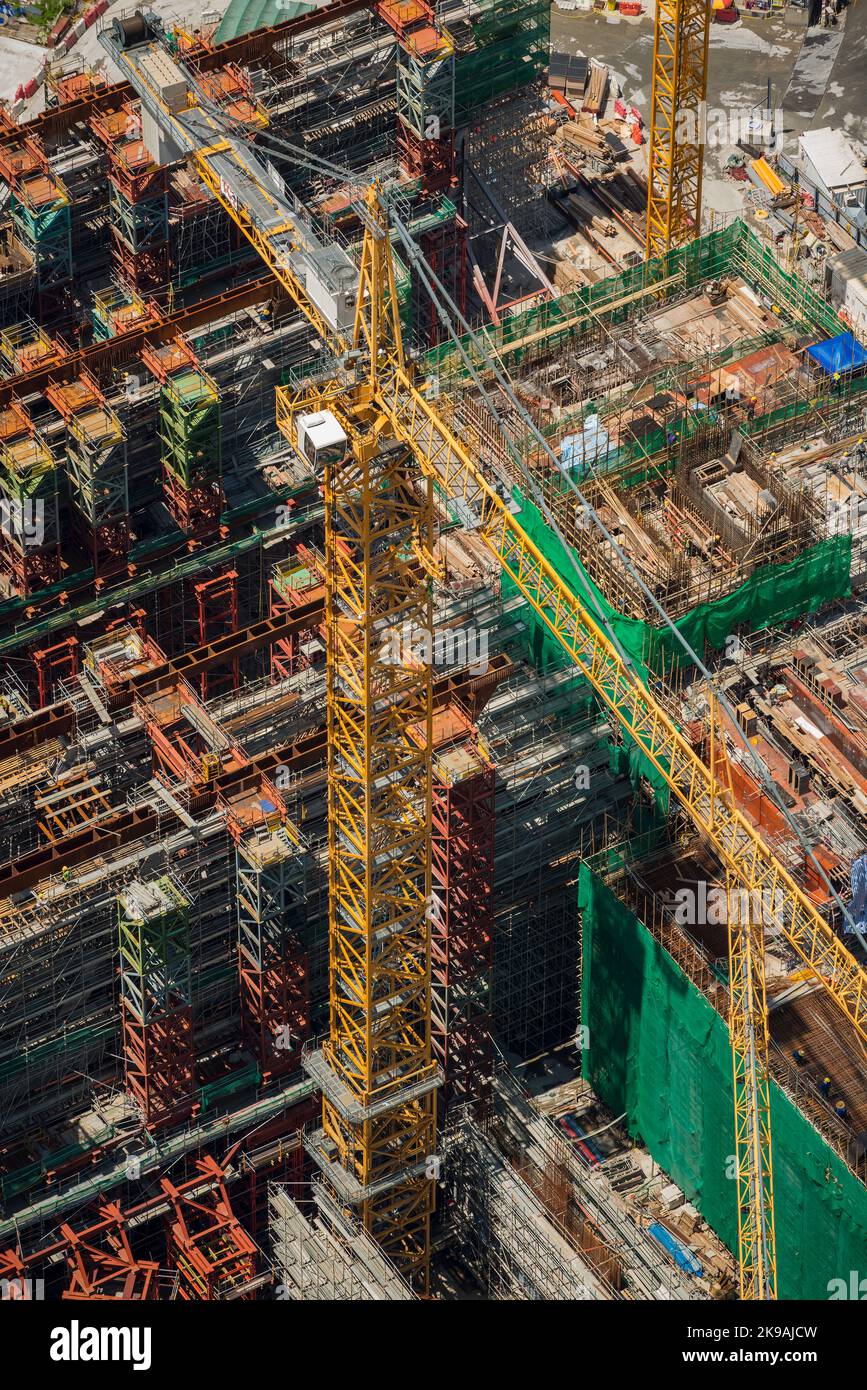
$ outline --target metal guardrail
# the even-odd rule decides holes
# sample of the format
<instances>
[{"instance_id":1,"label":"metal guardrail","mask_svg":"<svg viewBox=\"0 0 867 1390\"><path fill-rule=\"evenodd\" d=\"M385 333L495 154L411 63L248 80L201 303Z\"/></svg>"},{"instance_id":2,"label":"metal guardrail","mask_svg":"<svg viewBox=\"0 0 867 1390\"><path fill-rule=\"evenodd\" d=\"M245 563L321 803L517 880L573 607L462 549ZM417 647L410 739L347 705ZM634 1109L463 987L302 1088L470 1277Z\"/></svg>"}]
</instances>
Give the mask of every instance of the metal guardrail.
<instances>
[{"instance_id":1,"label":"metal guardrail","mask_svg":"<svg viewBox=\"0 0 867 1390\"><path fill-rule=\"evenodd\" d=\"M805 179L802 172L791 159L780 152L778 159L780 172L792 181L797 180L800 190L807 193L813 198L814 208L819 215L832 221L853 238L860 247L867 248L867 229L858 226L843 207L839 206L816 186Z\"/></svg>"}]
</instances>

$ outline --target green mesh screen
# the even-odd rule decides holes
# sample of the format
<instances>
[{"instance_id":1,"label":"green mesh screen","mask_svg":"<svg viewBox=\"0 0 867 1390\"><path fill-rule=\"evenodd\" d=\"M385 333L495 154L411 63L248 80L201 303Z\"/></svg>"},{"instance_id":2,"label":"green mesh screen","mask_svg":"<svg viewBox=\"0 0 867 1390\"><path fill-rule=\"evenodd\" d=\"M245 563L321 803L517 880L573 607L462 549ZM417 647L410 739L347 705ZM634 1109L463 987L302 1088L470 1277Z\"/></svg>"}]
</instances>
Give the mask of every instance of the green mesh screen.
<instances>
[{"instance_id":1,"label":"green mesh screen","mask_svg":"<svg viewBox=\"0 0 867 1390\"><path fill-rule=\"evenodd\" d=\"M727 637L740 626L755 631L803 616L850 592L851 535L843 534L823 540L790 563L762 567L732 593L712 602L699 605L674 624L700 656L706 645L721 650ZM660 671L684 660L684 654L672 632L620 614L602 595L571 548L562 543L535 506L516 491L515 498L521 508L518 518L523 529L574 594L595 618L601 608L622 650L633 660L646 685L648 666ZM527 654L538 670L562 668L571 660L528 603L524 615L527 627ZM659 805L665 810L668 803L668 785L635 743L629 747L629 770L634 782L641 774L653 785ZM505 598L519 592L513 581L503 573L503 591Z\"/></svg>"},{"instance_id":2,"label":"green mesh screen","mask_svg":"<svg viewBox=\"0 0 867 1390\"><path fill-rule=\"evenodd\" d=\"M588 1030L588 1044L583 1054L583 1075L617 1116L625 1112L629 1134L640 1140L731 1250L738 1246L735 1183L726 1177L726 1163L733 1150L733 1111L731 1057L725 1023L654 938L599 878L583 864L578 883L583 935L582 1023ZM780 1089L773 1084L771 1097L779 1296L784 1299L828 1298L828 1281L867 1269L867 1191Z\"/></svg>"},{"instance_id":3,"label":"green mesh screen","mask_svg":"<svg viewBox=\"0 0 867 1390\"><path fill-rule=\"evenodd\" d=\"M791 563L762 566L733 592L715 601L698 605L674 624L700 656L706 645L721 650L727 637L741 626L753 632L817 611L822 606L849 593L852 535L843 533L820 541ZM516 492L516 500L522 508L517 518L526 534L542 552L550 564L578 597L590 595L589 610L592 616L602 609L623 649L639 664L661 667L663 658L670 666L672 659L683 660L682 649L671 632L638 619L623 616L609 603L587 573L574 550L559 540L535 505ZM534 634L533 643L541 661L569 662L556 640L543 628L538 640ZM530 609L527 622L541 626ZM504 576L510 594L517 590Z\"/></svg>"}]
</instances>

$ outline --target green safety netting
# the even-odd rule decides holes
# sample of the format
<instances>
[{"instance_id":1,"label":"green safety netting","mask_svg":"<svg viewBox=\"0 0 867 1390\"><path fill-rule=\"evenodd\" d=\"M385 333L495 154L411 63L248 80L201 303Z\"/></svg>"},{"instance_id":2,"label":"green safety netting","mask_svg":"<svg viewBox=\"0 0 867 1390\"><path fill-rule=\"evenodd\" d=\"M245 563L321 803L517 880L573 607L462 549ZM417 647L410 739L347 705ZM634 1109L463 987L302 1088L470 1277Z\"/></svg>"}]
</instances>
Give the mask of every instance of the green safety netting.
<instances>
[{"instance_id":1,"label":"green safety netting","mask_svg":"<svg viewBox=\"0 0 867 1390\"><path fill-rule=\"evenodd\" d=\"M535 81L548 64L550 41L550 3L546 0L479 0L472 19L473 50L458 53L455 64L455 104L458 121L467 120L482 105L505 93Z\"/></svg>"},{"instance_id":2,"label":"green safety netting","mask_svg":"<svg viewBox=\"0 0 867 1390\"><path fill-rule=\"evenodd\" d=\"M701 657L707 647L722 649L728 637L740 628L753 632L807 615L850 592L851 534L842 534L821 540L791 563L763 566L731 593L715 601L700 604L674 624ZM516 489L515 500L521 508L517 516L523 530L600 626L600 610L621 648L633 662L644 684L653 689L647 666L656 672L684 662L684 654L672 631L621 614L605 598L579 560L576 552L561 542L536 507ZM525 613L529 656L538 670L564 668L571 660L528 603ZM668 805L668 785L635 743L628 746L629 770L634 782L641 774L650 781L662 810ZM520 591L504 571L503 591L506 598Z\"/></svg>"},{"instance_id":3,"label":"green safety netting","mask_svg":"<svg viewBox=\"0 0 867 1390\"><path fill-rule=\"evenodd\" d=\"M508 365L520 364L540 339L533 336L545 334L546 351L555 348L560 341L571 341L603 324L625 323L635 317L636 304L658 292L660 302L725 274L739 274L777 316L782 326L789 325L804 333L833 336L840 332L841 323L835 311L801 278L782 269L772 250L763 245L744 221L738 221L615 275L512 315L496 328L487 328L482 336L486 351L503 354ZM426 373L448 372L463 377L468 372L455 345L448 340L424 354ZM460 340L471 359L478 354L469 334Z\"/></svg>"},{"instance_id":4,"label":"green safety netting","mask_svg":"<svg viewBox=\"0 0 867 1390\"><path fill-rule=\"evenodd\" d=\"M578 880L583 937L582 1024L587 1030L582 1074L617 1116L626 1113L629 1133L641 1141L732 1252L737 1248L736 1191L729 1160L733 1149L733 1105L731 1057L726 1024L648 931L585 864ZM867 1191L785 1094L772 1082L771 1105L779 1297L786 1299L828 1299L830 1280L849 1279L850 1270L864 1270L867 1257Z\"/></svg>"}]
</instances>

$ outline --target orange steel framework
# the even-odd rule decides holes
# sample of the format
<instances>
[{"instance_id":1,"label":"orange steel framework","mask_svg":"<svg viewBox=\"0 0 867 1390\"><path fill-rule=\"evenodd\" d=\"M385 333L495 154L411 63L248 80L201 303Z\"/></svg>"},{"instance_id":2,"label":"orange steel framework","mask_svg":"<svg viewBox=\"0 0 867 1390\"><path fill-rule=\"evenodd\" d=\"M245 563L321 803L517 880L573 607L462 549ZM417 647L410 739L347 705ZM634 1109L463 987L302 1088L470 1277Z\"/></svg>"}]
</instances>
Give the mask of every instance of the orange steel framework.
<instances>
[{"instance_id":1,"label":"orange steel framework","mask_svg":"<svg viewBox=\"0 0 867 1390\"><path fill-rule=\"evenodd\" d=\"M709 0L658 0L654 31L646 235L646 257L658 256L700 234L701 226L702 171L704 152L704 119L707 84L710 10Z\"/></svg>"},{"instance_id":2,"label":"orange steel framework","mask_svg":"<svg viewBox=\"0 0 867 1390\"><path fill-rule=\"evenodd\" d=\"M236 631L238 626L238 596L239 578L237 570L230 568L207 579L192 583L193 615L184 645L185 650L210 644ZM226 663L218 667L210 667L197 675L195 679L201 698L206 701L221 693L238 688L240 680L240 665L238 656L230 654Z\"/></svg>"},{"instance_id":3,"label":"orange steel framework","mask_svg":"<svg viewBox=\"0 0 867 1390\"><path fill-rule=\"evenodd\" d=\"M178 1297L185 1301L211 1301L231 1296L246 1299L253 1295L244 1291L256 1274L257 1248L234 1213L220 1165L213 1158L207 1157L196 1163L202 1177L176 1187L168 1178L162 1178L161 1185L172 1206L167 1233L168 1262L179 1274Z\"/></svg>"},{"instance_id":4,"label":"orange steel framework","mask_svg":"<svg viewBox=\"0 0 867 1390\"><path fill-rule=\"evenodd\" d=\"M178 1185L163 1177L159 1191L146 1201L124 1210L117 1202L102 1203L97 1219L78 1232L67 1223L60 1226L60 1238L24 1255L17 1249L0 1250L0 1276L11 1297L28 1301L35 1295L30 1272L62 1257L66 1263L69 1281L62 1299L150 1301L159 1298L160 1267L153 1261L137 1259L132 1249L129 1230L160 1215L166 1206L166 1270L176 1273L178 1298L189 1302L229 1297L249 1297L249 1284L256 1274L257 1248L237 1218L227 1189L227 1168L208 1154L196 1161L194 1175ZM223 1164L235 1153L232 1149Z\"/></svg>"},{"instance_id":5,"label":"orange steel framework","mask_svg":"<svg viewBox=\"0 0 867 1390\"><path fill-rule=\"evenodd\" d=\"M59 683L72 679L77 673L79 666L79 642L76 637L70 636L49 647L37 649L32 653L36 680L36 691L37 707L43 709L57 699Z\"/></svg>"},{"instance_id":6,"label":"orange steel framework","mask_svg":"<svg viewBox=\"0 0 867 1390\"><path fill-rule=\"evenodd\" d=\"M102 1219L91 1228L79 1233L66 1223L59 1228L67 1243L66 1256L70 1271L70 1284L62 1296L63 1300L99 1301L118 1298L128 1301L150 1301L159 1299L159 1266L156 1262L137 1259L133 1253L123 1212L118 1203L109 1203L102 1210Z\"/></svg>"}]
</instances>

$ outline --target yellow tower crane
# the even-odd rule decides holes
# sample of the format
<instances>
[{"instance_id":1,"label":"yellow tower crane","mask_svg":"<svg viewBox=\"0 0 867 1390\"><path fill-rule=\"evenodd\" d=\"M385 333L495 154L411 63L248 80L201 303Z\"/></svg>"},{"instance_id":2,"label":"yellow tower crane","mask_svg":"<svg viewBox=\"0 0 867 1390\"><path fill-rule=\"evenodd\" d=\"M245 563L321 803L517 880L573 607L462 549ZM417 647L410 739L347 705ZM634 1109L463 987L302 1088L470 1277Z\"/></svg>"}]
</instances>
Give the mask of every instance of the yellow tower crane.
<instances>
[{"instance_id":1,"label":"yellow tower crane","mask_svg":"<svg viewBox=\"0 0 867 1390\"><path fill-rule=\"evenodd\" d=\"M478 534L617 722L644 753L721 862L730 896L730 1032L732 1041L741 1295L745 1300L777 1297L764 974L764 930L774 928L812 973L867 1044L867 976L742 813L712 751L709 768L577 596L546 561L404 354L391 254L389 217L379 187L370 187L359 210L365 228L359 276L344 253L319 241L309 219L245 143L234 138L202 101L191 73L164 52L157 20L140 14L101 37L173 149L183 151L332 353L331 369L303 390L277 388L277 423L296 448L323 475L328 559L327 594L331 1021L328 1042L306 1062L323 1095L323 1121L310 1146L340 1202L358 1209L366 1226L422 1292L427 1290L435 1177L435 1094L440 1078L430 1052L429 896L431 673L400 634L430 631L430 601L424 576L432 570L433 490L473 518ZM691 213L665 219L666 237L697 230L699 177ZM683 91L683 47L675 35L672 91Z\"/></svg>"},{"instance_id":2,"label":"yellow tower crane","mask_svg":"<svg viewBox=\"0 0 867 1390\"><path fill-rule=\"evenodd\" d=\"M657 0L654 32L646 226L646 257L654 258L700 234L705 112L708 66L710 0Z\"/></svg>"}]
</instances>

